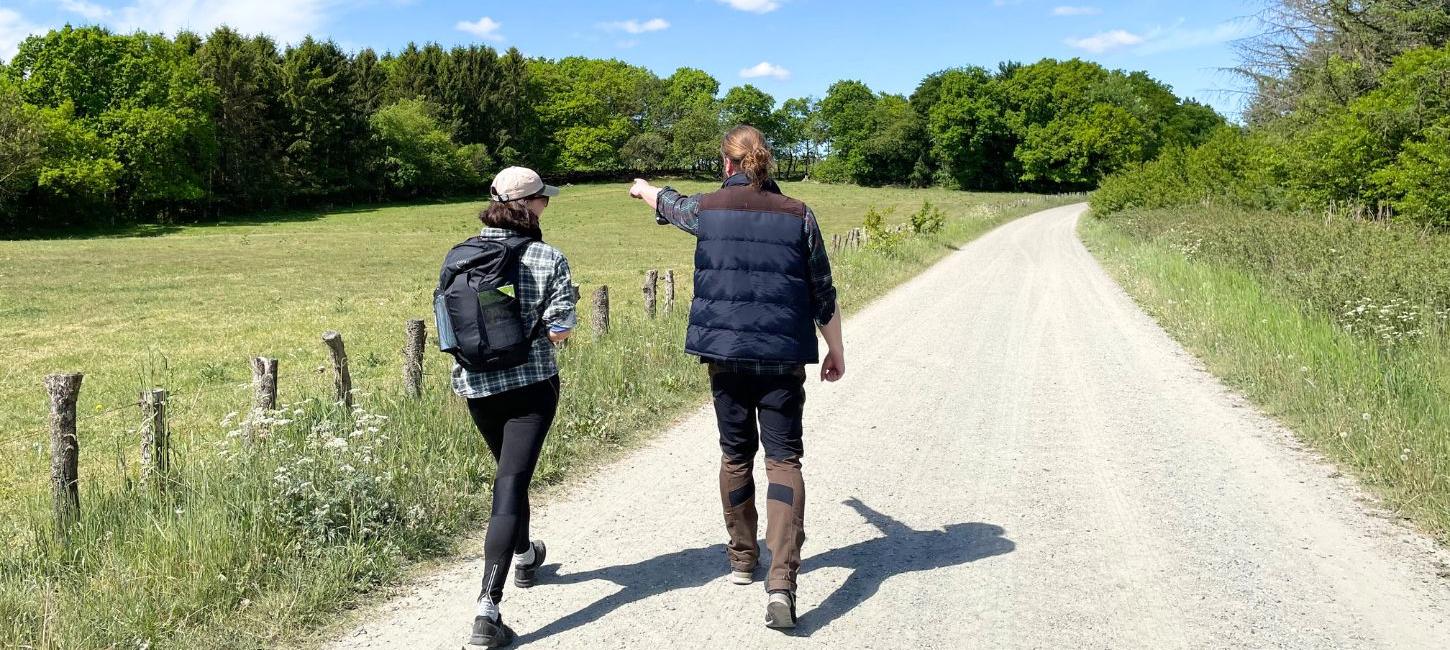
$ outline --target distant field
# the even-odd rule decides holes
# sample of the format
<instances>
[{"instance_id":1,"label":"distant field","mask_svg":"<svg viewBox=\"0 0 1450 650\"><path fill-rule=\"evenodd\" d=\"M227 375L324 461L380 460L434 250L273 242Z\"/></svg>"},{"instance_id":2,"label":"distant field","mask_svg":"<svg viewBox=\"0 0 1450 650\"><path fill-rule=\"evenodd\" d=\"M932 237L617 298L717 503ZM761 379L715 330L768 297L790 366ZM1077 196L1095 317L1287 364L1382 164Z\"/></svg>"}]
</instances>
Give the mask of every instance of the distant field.
<instances>
[{"instance_id":1,"label":"distant field","mask_svg":"<svg viewBox=\"0 0 1450 650\"><path fill-rule=\"evenodd\" d=\"M49 463L43 375L61 370L86 373L79 406L83 478L116 474L123 465L135 470L137 409L128 406L143 386L162 386L172 391L171 422L179 444L194 444L221 436L223 415L246 408L249 398L247 358L263 354L280 358L280 398L283 403L325 393L330 377L316 372L327 359L319 337L328 328L344 333L357 385L364 391L398 385L403 322L426 316L439 261L449 246L475 233L482 201L335 211L178 228L157 236L0 242L0 331L5 360L0 390L0 450L9 460L0 471L0 531L11 512L40 491ZM601 284L610 284L617 313L638 311L643 270L675 268L682 302L688 299L692 241L675 229L655 226L648 210L628 197L622 183L569 186L544 216L545 238L565 251L586 293ZM938 190L872 189L804 183L787 185L785 190L812 205L828 234L858 226L868 206L896 206L899 221L928 198L955 217L972 207L1020 199L1025 195L977 194ZM429 353L426 379L440 388L447 368L445 355ZM681 190L702 191L710 185L682 181Z\"/></svg>"}]
</instances>

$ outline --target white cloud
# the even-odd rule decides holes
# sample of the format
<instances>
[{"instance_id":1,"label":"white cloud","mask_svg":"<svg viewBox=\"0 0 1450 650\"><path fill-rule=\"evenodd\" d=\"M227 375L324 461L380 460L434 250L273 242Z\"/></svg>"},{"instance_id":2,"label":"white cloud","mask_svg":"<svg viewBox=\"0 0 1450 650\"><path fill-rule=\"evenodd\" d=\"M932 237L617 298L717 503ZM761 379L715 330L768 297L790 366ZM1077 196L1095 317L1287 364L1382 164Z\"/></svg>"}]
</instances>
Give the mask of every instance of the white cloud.
<instances>
[{"instance_id":1,"label":"white cloud","mask_svg":"<svg viewBox=\"0 0 1450 650\"><path fill-rule=\"evenodd\" d=\"M114 12L114 25L124 32L139 30L172 34L182 30L190 30L204 35L219 26L226 25L246 34L266 34L283 43L298 43L307 35L317 36L328 17L327 12L336 0L249 0L242 2L223 0L139 0Z\"/></svg>"},{"instance_id":2,"label":"white cloud","mask_svg":"<svg viewBox=\"0 0 1450 650\"><path fill-rule=\"evenodd\" d=\"M640 34L664 30L670 27L670 23L662 18L656 18L644 21L633 19L600 24L602 28L610 31L622 31L632 34Z\"/></svg>"},{"instance_id":3,"label":"white cloud","mask_svg":"<svg viewBox=\"0 0 1450 650\"><path fill-rule=\"evenodd\" d=\"M1096 54L1104 53L1144 43L1144 37L1121 29L1117 29L1081 38L1070 38L1065 41L1069 46Z\"/></svg>"},{"instance_id":4,"label":"white cloud","mask_svg":"<svg viewBox=\"0 0 1450 650\"><path fill-rule=\"evenodd\" d=\"M1052 16L1074 16L1097 15L1103 13L1100 8L1088 6L1058 6L1053 9Z\"/></svg>"},{"instance_id":5,"label":"white cloud","mask_svg":"<svg viewBox=\"0 0 1450 650\"><path fill-rule=\"evenodd\" d=\"M83 0L60 0L59 5L66 11L80 15L91 21L98 21L111 16L111 9Z\"/></svg>"},{"instance_id":6,"label":"white cloud","mask_svg":"<svg viewBox=\"0 0 1450 650\"><path fill-rule=\"evenodd\" d=\"M460 21L455 25L456 29L472 34L481 39L498 42L502 42L504 38L498 31L503 25L487 16L485 16L474 22L464 21Z\"/></svg>"},{"instance_id":7,"label":"white cloud","mask_svg":"<svg viewBox=\"0 0 1450 650\"><path fill-rule=\"evenodd\" d=\"M740 71L740 76L747 79L751 78L770 77L783 81L790 79L791 73L788 69L771 63L767 61L763 61L758 64Z\"/></svg>"},{"instance_id":8,"label":"white cloud","mask_svg":"<svg viewBox=\"0 0 1450 650\"><path fill-rule=\"evenodd\" d=\"M775 10L780 7L780 3L776 0L717 0L720 2L726 4L735 9L748 12L764 14Z\"/></svg>"},{"instance_id":9,"label":"white cloud","mask_svg":"<svg viewBox=\"0 0 1450 650\"><path fill-rule=\"evenodd\" d=\"M0 7L0 61L8 61L16 54L20 43L30 35L44 31L43 27L28 22L18 12Z\"/></svg>"},{"instance_id":10,"label":"white cloud","mask_svg":"<svg viewBox=\"0 0 1450 650\"><path fill-rule=\"evenodd\" d=\"M1185 28L1182 20L1170 27L1155 27L1143 33L1136 33L1121 29L1113 30L1082 38L1070 38L1065 41L1069 46L1095 54L1102 54L1126 49L1136 55L1149 55L1210 45L1247 37L1255 33L1257 28L1253 20L1234 20L1203 28Z\"/></svg>"},{"instance_id":11,"label":"white cloud","mask_svg":"<svg viewBox=\"0 0 1450 650\"><path fill-rule=\"evenodd\" d=\"M1170 28L1153 30L1144 46L1134 49L1135 54L1152 54L1187 49L1245 38L1255 34L1258 28L1254 21L1245 19L1225 22L1211 27L1188 29L1182 27L1182 21Z\"/></svg>"}]
</instances>

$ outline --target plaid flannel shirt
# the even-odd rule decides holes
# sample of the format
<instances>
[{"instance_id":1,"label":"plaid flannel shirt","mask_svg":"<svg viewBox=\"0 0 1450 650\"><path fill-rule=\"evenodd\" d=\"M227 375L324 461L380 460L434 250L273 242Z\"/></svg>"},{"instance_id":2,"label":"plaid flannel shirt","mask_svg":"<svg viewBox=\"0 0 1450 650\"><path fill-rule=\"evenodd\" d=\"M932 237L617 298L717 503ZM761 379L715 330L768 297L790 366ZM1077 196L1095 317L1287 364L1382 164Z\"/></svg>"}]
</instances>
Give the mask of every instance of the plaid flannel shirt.
<instances>
[{"instance_id":1,"label":"plaid flannel shirt","mask_svg":"<svg viewBox=\"0 0 1450 650\"><path fill-rule=\"evenodd\" d=\"M809 276L813 318L817 326L827 325L834 316L837 308L837 293L833 283L827 248L813 212L807 206L803 222L803 233L808 252ZM658 195L656 212L658 216L686 232L698 236L701 193L687 197L667 185ZM766 375L785 375L803 372L803 364L760 360L719 361L702 358L702 362L712 363L719 371Z\"/></svg>"},{"instance_id":2,"label":"plaid flannel shirt","mask_svg":"<svg viewBox=\"0 0 1450 650\"><path fill-rule=\"evenodd\" d=\"M541 320L536 337L525 364L509 369L486 372L468 371L455 363L452 372L453 390L463 398L478 398L497 394L549 379L558 373L555 349L545 334L550 330L571 330L575 327L577 300L567 259L559 250L540 241L529 245L522 255L517 295L522 304L523 318L530 328ZM486 227L479 233L483 239L503 239L515 234L508 230Z\"/></svg>"}]
</instances>

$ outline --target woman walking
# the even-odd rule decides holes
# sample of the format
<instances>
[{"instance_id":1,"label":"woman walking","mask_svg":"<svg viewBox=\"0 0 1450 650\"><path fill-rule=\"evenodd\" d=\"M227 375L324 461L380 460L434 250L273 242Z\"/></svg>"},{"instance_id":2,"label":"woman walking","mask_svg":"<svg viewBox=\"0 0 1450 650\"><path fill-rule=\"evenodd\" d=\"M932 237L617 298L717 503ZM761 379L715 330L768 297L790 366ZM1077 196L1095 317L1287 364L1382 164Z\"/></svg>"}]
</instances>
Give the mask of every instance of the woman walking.
<instances>
[{"instance_id":1,"label":"woman walking","mask_svg":"<svg viewBox=\"0 0 1450 650\"><path fill-rule=\"evenodd\" d=\"M521 364L501 369L474 371L455 363L452 373L453 390L467 401L468 411L497 463L491 513L485 538L485 568L469 645L484 647L504 647L513 641L515 634L503 621L498 607L510 567L517 587L533 587L536 571L545 561L546 545L529 539L529 485L559 402L560 383L554 345L568 338L576 324L576 300L567 259L559 250L542 242L540 218L559 188L545 185L535 171L513 166L499 173L490 188L491 202L479 217L484 226L476 240L502 242L522 248L507 273L516 280L503 292L517 299L522 324L533 339Z\"/></svg>"},{"instance_id":2,"label":"woman walking","mask_svg":"<svg viewBox=\"0 0 1450 650\"><path fill-rule=\"evenodd\" d=\"M771 178L772 156L760 131L742 124L723 138L721 153L726 180L721 190L687 197L670 188L658 188L639 178L629 192L655 209L658 222L672 224L697 237L693 299L685 350L708 364L722 450L720 493L727 532L731 582L752 584L759 557L753 466L756 453L763 441L768 488L766 493L767 543L773 557L766 579L767 599L766 626L777 628L795 627L795 596L804 532L804 487L801 471L805 365L821 362L821 380L836 382L845 372L841 324L826 248L812 211L802 203L784 196ZM829 348L825 359L820 362L814 328L818 327Z\"/></svg>"}]
</instances>

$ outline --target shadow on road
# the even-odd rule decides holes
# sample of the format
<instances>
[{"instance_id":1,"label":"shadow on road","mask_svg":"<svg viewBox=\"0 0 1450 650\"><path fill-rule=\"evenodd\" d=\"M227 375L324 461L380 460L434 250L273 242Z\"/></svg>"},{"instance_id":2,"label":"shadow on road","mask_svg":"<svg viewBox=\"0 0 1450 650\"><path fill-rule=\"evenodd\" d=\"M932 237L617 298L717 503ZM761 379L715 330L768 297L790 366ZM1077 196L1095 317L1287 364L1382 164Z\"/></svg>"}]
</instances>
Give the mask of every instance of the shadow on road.
<instances>
[{"instance_id":1,"label":"shadow on road","mask_svg":"<svg viewBox=\"0 0 1450 650\"><path fill-rule=\"evenodd\" d=\"M1002 536L1005 531L999 526L982 523L950 524L943 529L915 530L853 498L845 501L884 535L804 559L803 573L834 566L852 570L842 585L815 608L800 613L798 627L790 633L808 637L875 595L885 580L893 576L959 565L1013 551L1016 544ZM549 584L574 584L603 579L622 587L618 591L533 632L520 635L519 642L537 641L589 624L630 603L675 590L691 588L722 578L727 565L723 544L679 551L632 564L613 566L579 573L557 574L558 564L543 567L540 581ZM740 625L761 625L762 620L740 621Z\"/></svg>"},{"instance_id":2,"label":"shadow on road","mask_svg":"<svg viewBox=\"0 0 1450 650\"><path fill-rule=\"evenodd\" d=\"M807 636L821 629L873 596L886 579L903 574L945 568L1012 552L1016 544L1005 537L1003 527L984 523L951 524L940 530L915 530L853 498L844 501L881 532L883 536L810 557L803 561L803 573L829 567L839 567L851 570L843 584L816 607L799 614L798 625L792 634Z\"/></svg>"}]
</instances>

